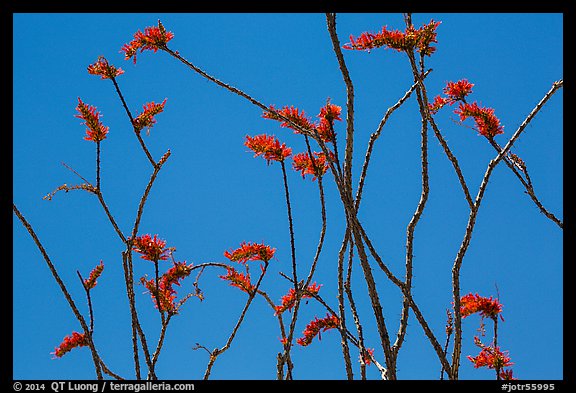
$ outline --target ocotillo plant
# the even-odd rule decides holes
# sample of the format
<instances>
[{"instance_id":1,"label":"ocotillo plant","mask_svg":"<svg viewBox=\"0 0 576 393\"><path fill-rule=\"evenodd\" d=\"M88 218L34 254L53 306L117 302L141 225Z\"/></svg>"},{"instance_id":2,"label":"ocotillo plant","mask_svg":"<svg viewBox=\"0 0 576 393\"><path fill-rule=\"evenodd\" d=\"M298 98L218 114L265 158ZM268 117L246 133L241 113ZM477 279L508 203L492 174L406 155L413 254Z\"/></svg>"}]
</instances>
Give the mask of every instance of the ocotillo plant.
<instances>
[{"instance_id":1,"label":"ocotillo plant","mask_svg":"<svg viewBox=\"0 0 576 393\"><path fill-rule=\"evenodd\" d=\"M83 157L95 171L89 176L65 163L77 183L57 185L43 198L54 203L65 193L83 191L93 198L111 230L109 240L95 239L103 246L121 244L115 260L95 259L90 268L74 267L79 282L65 281L57 256L48 255L50 248L14 201L13 212L33 241L78 323L75 327L62 326L62 341L54 342L53 361L80 351L91 357L96 378L135 379L162 379L161 364L171 362L166 354L172 327L181 319L216 332L210 343L190 336L178 338L199 359L202 379L212 378L221 361L233 350L251 351L236 344L249 321L272 320L276 327L276 339L258 344L274 351L272 379L295 380L306 363L302 358L312 346L337 345L343 379L369 379L368 368L372 366L379 378L396 381L410 365L402 355L409 337L421 334L435 360L433 366L439 379L460 380L462 364L493 370L491 377L498 380L522 377L513 371L514 355L500 334L506 304L497 292L479 294L479 290L462 283L463 268L496 171L506 171L520 192L517 197L529 200L533 215L554 226L549 230L563 231L563 220L538 196L539 179L533 178L519 143L540 112L563 86L562 75L557 75L515 126L502 121L501 112L470 75L451 74L441 89L430 88L427 83L435 72L427 63L440 55L442 22L434 19L417 25L412 14L403 14L404 26L382 27L378 32L349 31L343 39L334 12L323 15L334 67L338 70L345 94L342 102L319 91L323 105L302 109L297 98L279 105L249 92L197 65L202 57L176 45L177 32L161 22L126 35L128 41L119 49L125 61L134 68L159 56L168 56L184 79L194 75L246 104L263 122L264 130L247 130L238 119L238 144L211 153L214 160L225 160L230 148L243 151L246 160L255 159L260 165L242 179L243 193L267 179L282 197L274 206L282 211L282 220L270 220L257 204L246 202L251 221L235 224L241 242L218 236L216 243L202 245L215 257L193 263L194 255L183 256L160 225L142 224L145 216L158 205L150 206L156 186L177 153L159 136L163 114L171 110L171 97L148 101L135 110L132 88L126 90L122 78L132 71L110 59L117 53L99 57L85 67L89 78L99 77L122 114L135 143L125 147L126 160L139 155L145 164L141 169L146 180L137 185L141 191L128 224L108 201L115 190L107 185L107 149L116 130L106 122L105 110L81 90L75 98L79 137L94 147L93 157ZM411 104L417 119L419 183L412 212L405 220L402 258L391 257L385 241L376 237L365 216L372 214L361 207L371 178L379 177L376 154L387 154L385 145L377 145L393 116ZM439 313L445 322L443 329L431 323L429 310L422 307L424 298L414 290L421 265L415 263L419 227L423 221L443 218L426 216L436 185L430 169L441 161L466 211L449 264L438 264L437 275L450 278L450 290ZM356 76L349 64L378 51L402 61L411 79L398 97L389 97L387 109L367 140L358 125L362 102L356 101ZM110 266L121 266L114 271L123 281L116 296L124 302L130 351L122 355L131 372L108 360L101 346L107 337L98 334L101 306L97 300L103 282L112 279ZM461 131L458 138L474 138L491 152L479 179L473 178L446 136L445 128L457 126ZM231 322L215 328L202 313L203 304L228 285L233 287L235 310L220 311ZM318 207L314 241L304 237L299 209L307 203ZM255 222L268 224L259 238L241 235ZM294 191L295 181L314 189L314 199ZM475 313L480 317L479 334L469 339L474 326L465 319ZM209 162L189 170L191 178L196 172L211 170ZM269 233L277 233L285 242L268 242ZM124 170L122 162L108 162L118 174ZM186 128L195 122L184 113L182 123ZM333 229L339 241L327 241L327 233ZM480 351L468 353L466 343L475 345ZM181 206L185 209L208 209L204 206ZM320 340L328 335L335 339L329 344ZM271 283L283 289L280 296ZM222 116L232 116L222 107ZM201 138L219 138L215 133ZM174 193L184 192L174 184ZM228 190L235 193L238 182ZM386 215L379 221L386 226Z\"/></svg>"}]
</instances>

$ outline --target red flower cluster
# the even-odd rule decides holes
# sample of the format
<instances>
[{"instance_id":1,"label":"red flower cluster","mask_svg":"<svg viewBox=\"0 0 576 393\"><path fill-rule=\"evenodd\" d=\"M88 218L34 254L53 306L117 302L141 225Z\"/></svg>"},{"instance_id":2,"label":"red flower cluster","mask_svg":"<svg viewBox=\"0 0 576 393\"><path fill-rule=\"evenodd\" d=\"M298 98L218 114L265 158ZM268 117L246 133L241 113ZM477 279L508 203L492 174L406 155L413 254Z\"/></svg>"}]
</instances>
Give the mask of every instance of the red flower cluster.
<instances>
[{"instance_id":1,"label":"red flower cluster","mask_svg":"<svg viewBox=\"0 0 576 393\"><path fill-rule=\"evenodd\" d=\"M446 86L443 90L444 93L447 97L436 96L432 104L428 103L431 114L435 114L440 109L447 104L452 105L456 102L460 101L464 102L466 96L472 92L472 88L475 84L469 83L465 78L456 82L448 82Z\"/></svg>"},{"instance_id":2,"label":"red flower cluster","mask_svg":"<svg viewBox=\"0 0 576 393\"><path fill-rule=\"evenodd\" d=\"M294 155L293 160L293 166L294 170L301 172L303 179L307 173L313 175L313 180L324 175L329 167L329 163L326 159L326 155L322 152L319 153L315 152L312 154L316 157L313 159L311 159L308 153L301 153ZM332 152L329 152L330 158L332 160L336 159L335 158Z\"/></svg>"},{"instance_id":3,"label":"red flower cluster","mask_svg":"<svg viewBox=\"0 0 576 393\"><path fill-rule=\"evenodd\" d=\"M296 292L294 288L290 288L288 293L282 297L281 301L281 305L275 306L275 315L278 315L282 313L287 310L291 310L294 306L296 302ZM302 292L301 298L310 298L318 294L321 286L314 283L312 285L308 286L306 290Z\"/></svg>"},{"instance_id":4,"label":"red flower cluster","mask_svg":"<svg viewBox=\"0 0 576 393\"><path fill-rule=\"evenodd\" d=\"M236 287L249 294L252 294L255 289L255 286L251 284L250 277L249 273L244 274L237 271L232 267L227 267L227 274L223 276L219 276L221 279L229 281L231 286Z\"/></svg>"},{"instance_id":5,"label":"red flower cluster","mask_svg":"<svg viewBox=\"0 0 576 393\"><path fill-rule=\"evenodd\" d=\"M466 357L474 364L474 368L486 367L490 369L502 369L506 367L512 366L514 363L511 362L511 358L502 352L501 352L499 347L483 346L481 351L476 357L468 356ZM510 375L512 374L510 371Z\"/></svg>"},{"instance_id":6,"label":"red flower cluster","mask_svg":"<svg viewBox=\"0 0 576 393\"><path fill-rule=\"evenodd\" d=\"M86 135L83 139L90 141L99 142L105 139L109 129L110 128L103 125L100 120L100 114L95 107L89 105L84 103L79 97L78 99L78 104L76 110L80 113L74 116L83 120L84 120L84 124L88 127L86 131Z\"/></svg>"},{"instance_id":7,"label":"red flower cluster","mask_svg":"<svg viewBox=\"0 0 576 393\"><path fill-rule=\"evenodd\" d=\"M463 101L467 95L472 92L472 88L475 84L469 83L467 79L463 79L456 82L448 82L444 89L444 93L448 96L451 101Z\"/></svg>"},{"instance_id":8,"label":"red flower cluster","mask_svg":"<svg viewBox=\"0 0 576 393\"><path fill-rule=\"evenodd\" d=\"M166 45L175 35L171 32L167 32L161 22L158 20L158 27L154 26L145 28L144 33L139 30L134 34L134 38L130 43L124 44L120 51L125 53L125 60L133 58L133 62L136 63L136 56L139 49L141 54L145 50L152 50L155 52L159 49L165 47Z\"/></svg>"},{"instance_id":9,"label":"red flower cluster","mask_svg":"<svg viewBox=\"0 0 576 393\"><path fill-rule=\"evenodd\" d=\"M158 238L157 235L152 236L148 234L134 238L133 243L133 251L142 254L140 258L144 259L157 262L159 260L168 260L171 251L167 248L165 248L167 242Z\"/></svg>"},{"instance_id":10,"label":"red flower cluster","mask_svg":"<svg viewBox=\"0 0 576 393\"><path fill-rule=\"evenodd\" d=\"M384 46L399 51L399 52L416 50L424 55L430 56L436 48L431 46L432 43L437 43L436 39L437 35L436 30L441 22L436 22L432 20L429 24L423 26L416 30L411 26L407 28L404 33L398 30L390 31L385 25L379 33L371 33L367 32L363 33L357 38L350 36L350 42L342 47L349 50L370 50Z\"/></svg>"},{"instance_id":11,"label":"red flower cluster","mask_svg":"<svg viewBox=\"0 0 576 393\"><path fill-rule=\"evenodd\" d=\"M244 264L248 261L255 261L259 260L262 261L267 262L273 258L276 250L275 249L263 244L251 243L242 242L239 248L231 252L229 251L225 251L224 254L225 257L234 262L244 263Z\"/></svg>"},{"instance_id":12,"label":"red flower cluster","mask_svg":"<svg viewBox=\"0 0 576 393\"><path fill-rule=\"evenodd\" d=\"M283 161L292 154L292 149L288 147L273 136L271 136L264 134L263 134L252 137L246 136L245 146L255 152L254 157L261 156L270 164L270 161L276 161L281 162Z\"/></svg>"},{"instance_id":13,"label":"red flower cluster","mask_svg":"<svg viewBox=\"0 0 576 393\"><path fill-rule=\"evenodd\" d=\"M191 265L188 265L184 262L175 262L174 265L159 278L158 289L156 287L155 279L147 280L142 276L141 281L149 291L157 309L160 303L160 311L171 312L177 312L174 302L176 296L176 292L172 286L176 285L180 286L180 281L190 275L191 271Z\"/></svg>"},{"instance_id":14,"label":"red flower cluster","mask_svg":"<svg viewBox=\"0 0 576 393\"><path fill-rule=\"evenodd\" d=\"M309 131L308 135L315 137L314 130L318 133L323 142L328 142L333 141L335 137L333 129L333 122L340 119L341 107L328 102L325 106L320 109L319 117L319 123L314 122L308 118L303 110L301 111L293 106L286 106L281 109L276 109L272 104L267 111L263 112L263 117L269 119L276 120L281 122L281 127L291 128L298 134L305 134L300 128ZM280 115L291 121L289 122L281 118Z\"/></svg>"},{"instance_id":15,"label":"red flower cluster","mask_svg":"<svg viewBox=\"0 0 576 393\"><path fill-rule=\"evenodd\" d=\"M88 73L93 75L97 75L101 76L101 79L112 79L124 73L124 72L121 68L117 68L109 63L103 56L99 56L97 61L94 63L89 65L87 68Z\"/></svg>"},{"instance_id":16,"label":"red flower cluster","mask_svg":"<svg viewBox=\"0 0 576 393\"><path fill-rule=\"evenodd\" d=\"M460 120L463 121L470 117L474 118L476 129L480 135L490 138L503 133L503 126L500 125L500 121L494 114L494 109L486 107L480 107L475 101L471 104L465 103L460 103L459 108L454 112L460 116Z\"/></svg>"},{"instance_id":17,"label":"red flower cluster","mask_svg":"<svg viewBox=\"0 0 576 393\"><path fill-rule=\"evenodd\" d=\"M460 309L462 317L464 318L475 313L479 312L482 317L488 317L495 319L502 311L502 304L496 299L483 297L477 294L474 295L470 293L464 296L460 300L461 304Z\"/></svg>"},{"instance_id":18,"label":"red flower cluster","mask_svg":"<svg viewBox=\"0 0 576 393\"><path fill-rule=\"evenodd\" d=\"M158 104L152 102L148 103L143 106L143 112L137 116L134 120L133 124L137 132L139 132L145 128L151 128L156 122L154 116L162 112L163 112L165 104L167 100L166 98L162 103Z\"/></svg>"},{"instance_id":19,"label":"red flower cluster","mask_svg":"<svg viewBox=\"0 0 576 393\"><path fill-rule=\"evenodd\" d=\"M88 344L85 335L77 332L73 332L71 336L66 336L63 341L59 346L55 348L55 352L52 353L57 357L60 358L67 353L73 349L77 347L87 346Z\"/></svg>"},{"instance_id":20,"label":"red flower cluster","mask_svg":"<svg viewBox=\"0 0 576 393\"><path fill-rule=\"evenodd\" d=\"M335 141L335 136L333 128L333 124L335 120L341 121L342 120L340 116L341 112L341 107L327 102L326 106L322 107L318 116L317 116L320 120L319 124L317 125L316 129L321 139L325 142Z\"/></svg>"},{"instance_id":21,"label":"red flower cluster","mask_svg":"<svg viewBox=\"0 0 576 393\"><path fill-rule=\"evenodd\" d=\"M104 265L102 261L100 261L100 264L95 267L91 272L88 278L84 280L84 286L88 289L93 289L97 284L97 280L102 273L104 269Z\"/></svg>"},{"instance_id":22,"label":"red flower cluster","mask_svg":"<svg viewBox=\"0 0 576 393\"><path fill-rule=\"evenodd\" d=\"M469 83L465 78L456 82L448 82L443 91L446 97L436 96L433 102L428 104L430 112L434 115L440 109L447 104L452 105L456 102L460 102L458 109L454 111L460 118L462 122L469 117L473 118L476 126L475 129L482 135L486 137L491 138L504 132L499 120L494 114L494 109L485 107L481 107L475 102L468 104L465 100L466 96L472 92L472 88L475 84Z\"/></svg>"},{"instance_id":23,"label":"red flower cluster","mask_svg":"<svg viewBox=\"0 0 576 393\"><path fill-rule=\"evenodd\" d=\"M339 327L340 323L339 319L334 315L330 315L328 314L325 318L319 319L317 317L307 325L303 333L303 337L297 339L297 344L304 346L308 346L312 341L314 337L318 336L319 339L321 339L321 331L325 331L331 329Z\"/></svg>"}]
</instances>

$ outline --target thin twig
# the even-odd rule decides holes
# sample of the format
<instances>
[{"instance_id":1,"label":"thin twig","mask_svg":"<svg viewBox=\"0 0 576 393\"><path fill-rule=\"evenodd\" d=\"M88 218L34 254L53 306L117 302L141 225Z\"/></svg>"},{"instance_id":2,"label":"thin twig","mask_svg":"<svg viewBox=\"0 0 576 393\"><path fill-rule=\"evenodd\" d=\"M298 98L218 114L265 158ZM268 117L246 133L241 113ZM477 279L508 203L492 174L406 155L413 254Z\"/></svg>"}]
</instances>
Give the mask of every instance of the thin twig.
<instances>
[{"instance_id":1,"label":"thin twig","mask_svg":"<svg viewBox=\"0 0 576 393\"><path fill-rule=\"evenodd\" d=\"M211 373L211 370L218 356L219 356L229 349L234 339L255 296L258 292L258 289L267 270L268 266L268 261L264 261L265 263L259 278L254 288L249 295L249 297L242 311L240 316L227 341L223 347L214 349L210 354L210 358L203 379L208 380Z\"/></svg>"},{"instance_id":2,"label":"thin twig","mask_svg":"<svg viewBox=\"0 0 576 393\"><path fill-rule=\"evenodd\" d=\"M413 272L413 264L414 232L426 205L429 193L428 158L428 136L427 105L426 98L423 93L423 85L422 80L417 74L414 63L414 52L408 54L413 70L415 82L418 83L416 89L418 103L422 122L421 129L421 195L416 210L411 219L407 227L406 244L406 253L404 291L404 295L399 328L396 341L393 346L396 357L404 340L408 324L409 308L410 303L408 299L407 293L411 293Z\"/></svg>"},{"instance_id":3,"label":"thin twig","mask_svg":"<svg viewBox=\"0 0 576 393\"><path fill-rule=\"evenodd\" d=\"M548 218L558 225L563 230L563 222L559 219L552 213L545 208L537 197L527 170L525 163L522 167L522 171L526 177L526 181L521 175L516 167L516 164L512 162L506 155L503 159L505 163L512 171L516 176L522 184L526 190L525 192L529 195L532 200L543 214ZM492 138L488 138L490 143L499 154L502 149L496 141Z\"/></svg>"},{"instance_id":4,"label":"thin twig","mask_svg":"<svg viewBox=\"0 0 576 393\"><path fill-rule=\"evenodd\" d=\"M136 128L134 118L131 113L116 80L113 76L111 79L118 95L127 114L129 118L135 134L148 160L154 168L156 164L145 144L140 134L140 131Z\"/></svg>"},{"instance_id":5,"label":"thin twig","mask_svg":"<svg viewBox=\"0 0 576 393\"><path fill-rule=\"evenodd\" d=\"M100 359L93 342L91 332L88 325L76 306L64 283L60 277L55 267L32 227L13 202L13 211L27 230L41 253L48 267L61 290L76 318L79 322L83 330L88 342L88 345L91 351L96 373L99 380L103 379L100 363Z\"/></svg>"},{"instance_id":6,"label":"thin twig","mask_svg":"<svg viewBox=\"0 0 576 393\"><path fill-rule=\"evenodd\" d=\"M81 284L85 291L87 299L88 307L89 307L90 327L90 333L92 336L93 332L94 319L93 316L93 310L90 292L89 288L87 287L83 278L79 271L77 269L77 274L80 280Z\"/></svg>"},{"instance_id":7,"label":"thin twig","mask_svg":"<svg viewBox=\"0 0 576 393\"><path fill-rule=\"evenodd\" d=\"M336 13L326 13L326 22L332 44L333 50L336 56L338 63L346 88L347 101L346 106L347 110L346 127L347 127L344 166L344 180L348 193L352 194L352 164L353 148L354 126L354 87L347 67L345 62L340 43L336 30Z\"/></svg>"}]
</instances>

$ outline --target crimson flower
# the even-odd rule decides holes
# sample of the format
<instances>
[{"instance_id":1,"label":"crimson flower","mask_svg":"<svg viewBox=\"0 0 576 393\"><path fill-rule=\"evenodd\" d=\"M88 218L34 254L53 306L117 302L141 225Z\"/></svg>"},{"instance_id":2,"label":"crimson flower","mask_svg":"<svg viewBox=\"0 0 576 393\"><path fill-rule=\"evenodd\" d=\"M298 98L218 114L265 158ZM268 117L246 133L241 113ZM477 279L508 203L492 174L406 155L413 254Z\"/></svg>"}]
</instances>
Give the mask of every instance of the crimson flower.
<instances>
[{"instance_id":1,"label":"crimson flower","mask_svg":"<svg viewBox=\"0 0 576 393\"><path fill-rule=\"evenodd\" d=\"M490 138L503 133L503 126L500 125L500 121L494 114L494 109L486 107L481 107L475 102L471 104L461 102L458 109L454 112L460 116L460 120L463 121L470 117L474 119L477 131L484 136Z\"/></svg>"},{"instance_id":2,"label":"crimson flower","mask_svg":"<svg viewBox=\"0 0 576 393\"><path fill-rule=\"evenodd\" d=\"M282 297L281 301L281 305L275 307L275 315L278 315L282 313L287 310L291 310L294 306L296 302L296 292L294 288L290 288L288 293ZM321 286L314 283L312 285L308 286L306 290L302 292L301 298L310 298L318 294Z\"/></svg>"},{"instance_id":3,"label":"crimson flower","mask_svg":"<svg viewBox=\"0 0 576 393\"><path fill-rule=\"evenodd\" d=\"M303 333L303 337L297 339L297 344L304 346L308 346L312 341L314 337L318 336L319 340L321 339L321 331L325 331L331 329L339 327L340 323L339 319L335 315L331 315L327 314L326 318L318 319L317 317L307 325Z\"/></svg>"},{"instance_id":4,"label":"crimson flower","mask_svg":"<svg viewBox=\"0 0 576 393\"><path fill-rule=\"evenodd\" d=\"M505 367L508 367L515 364L511 362L511 358L504 353L500 351L499 347L484 346L481 351L476 357L468 356L466 357L474 364L474 368L486 367L490 369L501 369Z\"/></svg>"},{"instance_id":5,"label":"crimson flower","mask_svg":"<svg viewBox=\"0 0 576 393\"><path fill-rule=\"evenodd\" d=\"M324 175L329 167L329 163L326 159L326 155L322 152L318 153L313 151L314 158L311 159L308 153L301 153L294 155L293 160L293 169L297 171L301 172L303 179L307 173L308 174L313 175L313 180ZM332 152L329 152L330 158L332 160L336 159L335 158Z\"/></svg>"},{"instance_id":6,"label":"crimson flower","mask_svg":"<svg viewBox=\"0 0 576 393\"><path fill-rule=\"evenodd\" d=\"M340 116L342 107L330 103L329 101L325 106L320 109L320 112L318 116L321 120L324 120L330 122L337 120L341 121L342 120Z\"/></svg>"},{"instance_id":7,"label":"crimson flower","mask_svg":"<svg viewBox=\"0 0 576 393\"><path fill-rule=\"evenodd\" d=\"M77 332L73 332L72 335L65 337L62 342L59 346L55 348L55 352L52 353L57 357L60 358L73 349L77 347L87 346L88 344L85 334L82 334Z\"/></svg>"},{"instance_id":8,"label":"crimson flower","mask_svg":"<svg viewBox=\"0 0 576 393\"><path fill-rule=\"evenodd\" d=\"M446 86L443 91L449 98L452 102L465 100L463 99L472 92L472 87L475 85L471 83L466 79L463 79L456 82L448 82Z\"/></svg>"},{"instance_id":9,"label":"crimson flower","mask_svg":"<svg viewBox=\"0 0 576 393\"><path fill-rule=\"evenodd\" d=\"M270 165L270 161L276 161L281 162L283 161L292 154L292 149L288 147L273 136L271 136L264 134L263 134L252 137L246 136L245 146L246 146L256 153L253 157L262 156Z\"/></svg>"},{"instance_id":10,"label":"crimson flower","mask_svg":"<svg viewBox=\"0 0 576 393\"><path fill-rule=\"evenodd\" d=\"M483 297L477 294L474 295L471 293L464 296L460 299L461 306L460 307L461 314L463 318L478 312L480 313L481 317L488 317L495 319L502 311L502 304L496 299Z\"/></svg>"},{"instance_id":11,"label":"crimson flower","mask_svg":"<svg viewBox=\"0 0 576 393\"><path fill-rule=\"evenodd\" d=\"M166 248L166 241L158 239L157 235L152 236L148 234L136 237L133 241L133 251L142 254L141 257L143 259L157 262L159 260L168 260L170 253L170 249Z\"/></svg>"},{"instance_id":12,"label":"crimson flower","mask_svg":"<svg viewBox=\"0 0 576 393\"><path fill-rule=\"evenodd\" d=\"M95 267L90 273L89 278L84 280L84 284L87 289L93 289L97 284L97 280L102 273L104 269L104 265L102 261L100 261L100 264Z\"/></svg>"},{"instance_id":13,"label":"crimson flower","mask_svg":"<svg viewBox=\"0 0 576 393\"><path fill-rule=\"evenodd\" d=\"M248 261L255 261L259 260L265 262L267 262L273 258L275 253L276 249L272 248L269 246L262 244L246 242L242 242L239 248L231 252L227 251L224 252L224 256L233 262L237 262L245 264Z\"/></svg>"},{"instance_id":14,"label":"crimson flower","mask_svg":"<svg viewBox=\"0 0 576 393\"><path fill-rule=\"evenodd\" d=\"M121 47L121 52L125 52L125 60L133 59L135 65L138 49L141 53L145 50L151 50L155 52L159 49L166 47L166 45L175 35L171 32L167 32L161 22L158 20L158 26L146 27L143 34L139 29L134 35L134 39Z\"/></svg>"},{"instance_id":15,"label":"crimson flower","mask_svg":"<svg viewBox=\"0 0 576 393\"><path fill-rule=\"evenodd\" d=\"M112 79L124 73L125 72L121 68L117 68L109 63L103 56L99 56L97 61L94 63L89 65L87 68L88 73L93 75L97 75L101 76L101 79Z\"/></svg>"},{"instance_id":16,"label":"crimson flower","mask_svg":"<svg viewBox=\"0 0 576 393\"><path fill-rule=\"evenodd\" d=\"M436 49L430 45L437 42L436 38L437 36L436 30L441 22L436 22L432 20L429 24L423 26L418 29L414 29L411 25L403 32L397 30L389 31L385 25L379 33L371 33L367 32L363 33L357 38L350 36L350 42L342 47L349 50L365 50L367 51L384 46L399 51L410 51L415 50L421 54L430 56Z\"/></svg>"},{"instance_id":17,"label":"crimson flower","mask_svg":"<svg viewBox=\"0 0 576 393\"><path fill-rule=\"evenodd\" d=\"M109 129L110 128L105 126L101 123L100 118L101 114L97 111L95 107L84 103L79 97L78 99L78 104L76 110L80 113L74 116L81 119L82 119L87 127L86 131L86 135L83 139L90 141L99 142L105 139Z\"/></svg>"},{"instance_id":18,"label":"crimson flower","mask_svg":"<svg viewBox=\"0 0 576 393\"><path fill-rule=\"evenodd\" d=\"M340 116L341 112L341 107L327 102L326 106L322 107L318 116L316 116L320 119L320 123L317 125L316 129L321 139L325 142L329 142L334 141L335 137L333 126L335 120L341 121L342 120Z\"/></svg>"},{"instance_id":19,"label":"crimson flower","mask_svg":"<svg viewBox=\"0 0 576 393\"><path fill-rule=\"evenodd\" d=\"M232 267L227 266L227 275L219 276L221 279L229 281L231 286L236 287L249 294L252 294L255 289L255 285L251 284L250 277L249 273L244 274L237 271Z\"/></svg>"},{"instance_id":20,"label":"crimson flower","mask_svg":"<svg viewBox=\"0 0 576 393\"><path fill-rule=\"evenodd\" d=\"M437 95L434 99L433 103L428 103L428 105L429 109L432 114L435 114L444 106L451 103L450 99Z\"/></svg>"},{"instance_id":21,"label":"crimson flower","mask_svg":"<svg viewBox=\"0 0 576 393\"><path fill-rule=\"evenodd\" d=\"M175 262L174 265L159 278L158 289L156 287L156 281L153 279L147 280L143 277L141 280L149 291L157 309L160 303L160 311L165 311L173 313L177 311L174 302L176 296L176 292L172 286L176 285L180 286L180 281L190 275L192 266L188 265L184 262Z\"/></svg>"},{"instance_id":22,"label":"crimson flower","mask_svg":"<svg viewBox=\"0 0 576 393\"><path fill-rule=\"evenodd\" d=\"M139 132L145 128L151 128L156 122L154 116L162 112L163 112L165 104L167 100L166 98L162 103L158 104L152 102L148 103L143 106L143 112L136 117L133 122L136 131Z\"/></svg>"},{"instance_id":23,"label":"crimson flower","mask_svg":"<svg viewBox=\"0 0 576 393\"><path fill-rule=\"evenodd\" d=\"M440 109L447 104L452 105L458 101L464 101L466 96L472 93L472 87L475 85L465 80L467 79L463 79L456 82L448 82L443 91L447 97L436 96L433 103L428 105L430 110L433 115Z\"/></svg>"}]
</instances>

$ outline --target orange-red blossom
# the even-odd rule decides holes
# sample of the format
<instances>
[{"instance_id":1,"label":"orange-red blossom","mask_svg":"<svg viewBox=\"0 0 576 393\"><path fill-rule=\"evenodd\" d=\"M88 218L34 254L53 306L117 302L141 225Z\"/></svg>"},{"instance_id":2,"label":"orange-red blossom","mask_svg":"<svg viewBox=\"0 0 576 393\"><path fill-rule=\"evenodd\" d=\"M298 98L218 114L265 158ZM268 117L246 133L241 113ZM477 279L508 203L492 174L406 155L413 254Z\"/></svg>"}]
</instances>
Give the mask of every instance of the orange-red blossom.
<instances>
[{"instance_id":1,"label":"orange-red blossom","mask_svg":"<svg viewBox=\"0 0 576 393\"><path fill-rule=\"evenodd\" d=\"M292 154L292 149L288 147L273 136L271 136L264 134L263 134L252 137L247 135L244 144L255 153L254 157L261 156L266 160L269 165L271 161L282 162Z\"/></svg>"},{"instance_id":2,"label":"orange-red blossom","mask_svg":"<svg viewBox=\"0 0 576 393\"><path fill-rule=\"evenodd\" d=\"M157 262L159 260L167 260L170 254L170 250L166 246L166 241L159 239L157 235L152 236L149 234L144 235L133 238L133 251L142 254L140 258L144 259Z\"/></svg>"},{"instance_id":3,"label":"orange-red blossom","mask_svg":"<svg viewBox=\"0 0 576 393\"><path fill-rule=\"evenodd\" d=\"M124 70L123 70L112 65L101 55L96 62L88 66L87 70L89 74L101 76L101 79L112 79L122 74L124 74Z\"/></svg>"},{"instance_id":4,"label":"orange-red blossom","mask_svg":"<svg viewBox=\"0 0 576 393\"><path fill-rule=\"evenodd\" d=\"M70 336L66 336L58 347L56 347L53 353L56 357L60 358L73 349L77 347L87 346L88 344L85 334L82 334L77 332L73 332Z\"/></svg>"},{"instance_id":5,"label":"orange-red blossom","mask_svg":"<svg viewBox=\"0 0 576 393\"><path fill-rule=\"evenodd\" d=\"M492 297L487 298L476 294L470 293L460 298L460 311L463 318L464 318L475 313L480 313L481 317L488 317L495 319L502 311L502 304L496 299L492 299Z\"/></svg>"},{"instance_id":6,"label":"orange-red blossom","mask_svg":"<svg viewBox=\"0 0 576 393\"><path fill-rule=\"evenodd\" d=\"M303 337L297 339L297 344L304 346L308 346L317 335L320 340L321 338L321 332L329 330L335 328L339 328L340 322L338 318L334 315L327 314L326 318L318 319L317 317L307 325L303 333Z\"/></svg>"},{"instance_id":7,"label":"orange-red blossom","mask_svg":"<svg viewBox=\"0 0 576 393\"><path fill-rule=\"evenodd\" d=\"M146 27L143 33L139 30L134 34L134 39L122 47L120 51L125 53L125 60L133 59L133 62L136 63L138 51L142 52L145 50L150 50L157 52L158 49L166 47L166 44L174 37L174 33L166 31L166 30L160 21L158 21L158 26Z\"/></svg>"},{"instance_id":8,"label":"orange-red blossom","mask_svg":"<svg viewBox=\"0 0 576 393\"><path fill-rule=\"evenodd\" d=\"M81 119L82 119L87 127L86 131L86 135L83 139L90 141L99 142L105 139L109 129L109 127L104 126L100 120L101 114L97 111L95 107L90 105L86 104L78 97L78 103L76 110L80 113L74 116Z\"/></svg>"},{"instance_id":9,"label":"orange-red blossom","mask_svg":"<svg viewBox=\"0 0 576 393\"><path fill-rule=\"evenodd\" d=\"M160 311L171 312L177 311L174 301L176 298L176 292L172 286L176 285L180 286L180 281L189 276L192 270L192 266L188 265L184 262L175 262L173 266L160 277L158 281L158 288L156 288L156 283L155 279L146 280L144 277L140 280L146 287L148 289L157 309L160 304Z\"/></svg>"},{"instance_id":10,"label":"orange-red blossom","mask_svg":"<svg viewBox=\"0 0 576 393\"><path fill-rule=\"evenodd\" d=\"M95 267L90 273L89 277L88 278L84 280L84 285L89 291L89 289L93 289L97 284L97 280L102 273L104 269L104 265L102 261L100 261L100 264Z\"/></svg>"},{"instance_id":11,"label":"orange-red blossom","mask_svg":"<svg viewBox=\"0 0 576 393\"><path fill-rule=\"evenodd\" d=\"M291 310L294 306L296 302L296 292L294 288L290 288L288 293L281 298L281 304L275 307L275 315L278 315L282 313L287 310ZM321 286L314 283L308 286L306 290L302 292L301 298L310 298L318 294Z\"/></svg>"},{"instance_id":12,"label":"orange-red blossom","mask_svg":"<svg viewBox=\"0 0 576 393\"><path fill-rule=\"evenodd\" d=\"M430 44L437 43L436 39L437 35L436 30L441 22L436 22L432 19L429 24L424 25L416 30L413 26L409 26L404 32L397 30L388 30L385 25L380 32L374 33L364 32L357 39L350 35L350 42L342 47L349 50L365 50L367 51L384 46L400 52L404 51L408 52L414 50L424 55L430 56L437 49Z\"/></svg>"},{"instance_id":13,"label":"orange-red blossom","mask_svg":"<svg viewBox=\"0 0 576 393\"><path fill-rule=\"evenodd\" d=\"M247 242L241 242L240 247L232 251L225 251L224 254L225 257L234 262L245 263L248 261L255 261L259 260L262 261L267 262L273 258L275 253L276 249L272 248L268 245L256 243Z\"/></svg>"}]
</instances>

